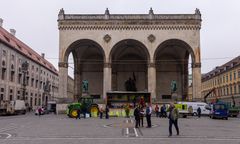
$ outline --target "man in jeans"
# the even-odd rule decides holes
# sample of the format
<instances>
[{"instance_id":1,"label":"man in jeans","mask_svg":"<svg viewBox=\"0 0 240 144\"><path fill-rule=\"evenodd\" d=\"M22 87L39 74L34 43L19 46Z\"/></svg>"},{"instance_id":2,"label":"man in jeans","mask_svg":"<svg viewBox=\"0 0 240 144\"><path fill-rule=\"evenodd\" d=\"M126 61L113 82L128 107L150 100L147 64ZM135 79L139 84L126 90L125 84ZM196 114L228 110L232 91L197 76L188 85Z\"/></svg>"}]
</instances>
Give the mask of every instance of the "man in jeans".
<instances>
[{"instance_id":1,"label":"man in jeans","mask_svg":"<svg viewBox=\"0 0 240 144\"><path fill-rule=\"evenodd\" d=\"M175 108L174 104L170 104L170 106L168 110L169 114L168 119L169 117L169 136L172 136L172 125L173 123L177 132L177 135L179 135L179 131L178 124L179 113L177 108Z\"/></svg>"},{"instance_id":2,"label":"man in jeans","mask_svg":"<svg viewBox=\"0 0 240 144\"><path fill-rule=\"evenodd\" d=\"M146 110L146 116L147 124L147 128L151 128L152 124L151 126L151 117L152 109L150 105L149 104L145 104L147 105Z\"/></svg>"}]
</instances>

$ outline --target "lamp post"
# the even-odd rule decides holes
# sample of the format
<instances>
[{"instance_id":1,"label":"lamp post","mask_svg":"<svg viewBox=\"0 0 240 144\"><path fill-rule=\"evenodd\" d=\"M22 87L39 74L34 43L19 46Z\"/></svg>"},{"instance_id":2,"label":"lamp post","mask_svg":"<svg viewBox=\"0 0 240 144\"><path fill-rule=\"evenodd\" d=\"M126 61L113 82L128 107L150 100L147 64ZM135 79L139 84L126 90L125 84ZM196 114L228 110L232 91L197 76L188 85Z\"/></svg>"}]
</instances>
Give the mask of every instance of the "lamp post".
<instances>
[{"instance_id":1,"label":"lamp post","mask_svg":"<svg viewBox=\"0 0 240 144\"><path fill-rule=\"evenodd\" d=\"M27 61L26 61L22 63L22 67L23 77L23 100L25 101L26 85L27 85L26 82L26 72L28 71L28 67L29 65Z\"/></svg>"}]
</instances>

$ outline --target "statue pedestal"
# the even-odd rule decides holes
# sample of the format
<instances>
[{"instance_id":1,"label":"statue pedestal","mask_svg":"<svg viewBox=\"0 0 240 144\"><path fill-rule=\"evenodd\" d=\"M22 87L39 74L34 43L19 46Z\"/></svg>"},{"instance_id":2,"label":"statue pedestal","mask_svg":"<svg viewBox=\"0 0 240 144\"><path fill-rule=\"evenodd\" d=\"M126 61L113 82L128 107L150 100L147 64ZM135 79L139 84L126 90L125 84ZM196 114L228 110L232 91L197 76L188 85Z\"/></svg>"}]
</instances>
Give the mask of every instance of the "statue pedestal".
<instances>
[{"instance_id":1,"label":"statue pedestal","mask_svg":"<svg viewBox=\"0 0 240 144\"><path fill-rule=\"evenodd\" d=\"M82 97L86 97L90 96L88 92L84 92L83 94L82 92Z\"/></svg>"},{"instance_id":2,"label":"statue pedestal","mask_svg":"<svg viewBox=\"0 0 240 144\"><path fill-rule=\"evenodd\" d=\"M172 93L172 100L177 101L179 99L177 97L177 93Z\"/></svg>"}]
</instances>

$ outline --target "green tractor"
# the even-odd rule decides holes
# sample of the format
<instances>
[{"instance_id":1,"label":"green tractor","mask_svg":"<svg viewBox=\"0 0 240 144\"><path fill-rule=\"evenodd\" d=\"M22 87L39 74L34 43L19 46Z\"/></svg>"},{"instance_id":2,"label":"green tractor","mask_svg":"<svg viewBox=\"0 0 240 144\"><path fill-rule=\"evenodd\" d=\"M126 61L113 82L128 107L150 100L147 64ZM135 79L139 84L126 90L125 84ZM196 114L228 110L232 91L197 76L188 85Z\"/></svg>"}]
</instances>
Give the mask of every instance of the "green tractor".
<instances>
[{"instance_id":1,"label":"green tractor","mask_svg":"<svg viewBox=\"0 0 240 144\"><path fill-rule=\"evenodd\" d=\"M98 115L99 109L97 104L93 102L93 98L91 97L83 97L78 100L80 101L76 103L72 103L68 105L67 110L67 115L71 118L76 118L77 116L77 111L80 109L82 115L84 112L90 115L90 117L97 117Z\"/></svg>"}]
</instances>

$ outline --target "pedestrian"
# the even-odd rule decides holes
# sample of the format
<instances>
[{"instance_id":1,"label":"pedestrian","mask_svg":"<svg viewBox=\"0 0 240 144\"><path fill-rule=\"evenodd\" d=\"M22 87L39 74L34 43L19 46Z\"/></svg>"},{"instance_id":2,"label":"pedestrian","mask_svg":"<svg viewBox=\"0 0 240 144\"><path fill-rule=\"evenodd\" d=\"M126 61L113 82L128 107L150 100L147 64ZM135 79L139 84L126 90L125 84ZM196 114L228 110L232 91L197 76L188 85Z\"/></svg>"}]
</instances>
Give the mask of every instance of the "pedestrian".
<instances>
[{"instance_id":1,"label":"pedestrian","mask_svg":"<svg viewBox=\"0 0 240 144\"><path fill-rule=\"evenodd\" d=\"M168 110L169 114L168 119L169 117L169 136L172 136L172 125L173 123L177 132L177 135L179 135L178 120L179 116L179 112L177 108L175 108L174 104L170 104L170 106Z\"/></svg>"},{"instance_id":2,"label":"pedestrian","mask_svg":"<svg viewBox=\"0 0 240 144\"><path fill-rule=\"evenodd\" d=\"M107 104L106 107L105 111L106 119L109 119L109 108Z\"/></svg>"},{"instance_id":3,"label":"pedestrian","mask_svg":"<svg viewBox=\"0 0 240 144\"><path fill-rule=\"evenodd\" d=\"M103 115L103 110L102 106L100 106L99 111L100 119L102 119Z\"/></svg>"},{"instance_id":4,"label":"pedestrian","mask_svg":"<svg viewBox=\"0 0 240 144\"><path fill-rule=\"evenodd\" d=\"M142 106L140 109L140 123L143 128L143 120L145 112L144 113L144 108Z\"/></svg>"},{"instance_id":5,"label":"pedestrian","mask_svg":"<svg viewBox=\"0 0 240 144\"><path fill-rule=\"evenodd\" d=\"M165 107L161 106L160 111L160 117L164 118L162 117L164 117L164 108Z\"/></svg>"},{"instance_id":6,"label":"pedestrian","mask_svg":"<svg viewBox=\"0 0 240 144\"><path fill-rule=\"evenodd\" d=\"M41 116L42 112L42 108L40 107L38 108L38 112L39 118Z\"/></svg>"},{"instance_id":7,"label":"pedestrian","mask_svg":"<svg viewBox=\"0 0 240 144\"><path fill-rule=\"evenodd\" d=\"M151 128L152 124L151 126L151 117L152 109L150 105L151 104L146 104L147 108L146 106L146 116L147 124L147 128Z\"/></svg>"},{"instance_id":8,"label":"pedestrian","mask_svg":"<svg viewBox=\"0 0 240 144\"><path fill-rule=\"evenodd\" d=\"M156 105L155 108L156 117L160 117L159 113L159 109L160 109L158 105Z\"/></svg>"},{"instance_id":9,"label":"pedestrian","mask_svg":"<svg viewBox=\"0 0 240 144\"><path fill-rule=\"evenodd\" d=\"M198 118L202 117L201 116L201 108L199 106L197 110Z\"/></svg>"},{"instance_id":10,"label":"pedestrian","mask_svg":"<svg viewBox=\"0 0 240 144\"><path fill-rule=\"evenodd\" d=\"M135 123L135 128L138 128L140 125L140 110L139 106L137 106L134 111Z\"/></svg>"},{"instance_id":11,"label":"pedestrian","mask_svg":"<svg viewBox=\"0 0 240 144\"><path fill-rule=\"evenodd\" d=\"M79 109L77 109L77 115L76 119L81 119L80 113L81 115L81 110Z\"/></svg>"}]
</instances>

